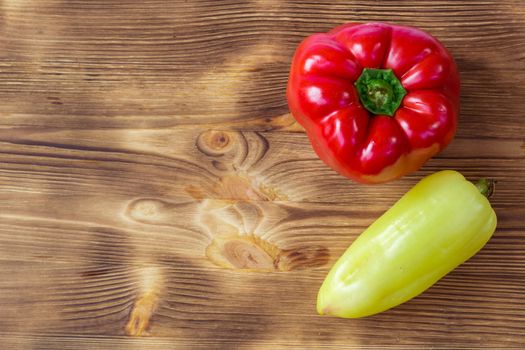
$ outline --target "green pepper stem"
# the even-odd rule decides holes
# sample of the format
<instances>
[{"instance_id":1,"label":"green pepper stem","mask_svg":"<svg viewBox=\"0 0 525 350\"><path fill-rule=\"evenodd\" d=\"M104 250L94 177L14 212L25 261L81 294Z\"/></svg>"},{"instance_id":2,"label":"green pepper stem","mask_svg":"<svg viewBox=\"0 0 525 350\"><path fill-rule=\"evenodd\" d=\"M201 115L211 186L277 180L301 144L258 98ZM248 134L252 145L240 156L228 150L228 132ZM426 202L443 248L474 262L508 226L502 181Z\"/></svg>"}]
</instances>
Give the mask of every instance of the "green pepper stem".
<instances>
[{"instance_id":1,"label":"green pepper stem","mask_svg":"<svg viewBox=\"0 0 525 350\"><path fill-rule=\"evenodd\" d=\"M391 69L377 69L365 68L355 83L356 88L362 104L369 111L377 115L384 115L393 116L395 112L399 107L403 98L407 93L399 80Z\"/></svg>"},{"instance_id":2,"label":"green pepper stem","mask_svg":"<svg viewBox=\"0 0 525 350\"><path fill-rule=\"evenodd\" d=\"M475 184L476 188L477 187L481 194L488 198L489 198L493 195L496 181L490 179L480 178Z\"/></svg>"}]
</instances>

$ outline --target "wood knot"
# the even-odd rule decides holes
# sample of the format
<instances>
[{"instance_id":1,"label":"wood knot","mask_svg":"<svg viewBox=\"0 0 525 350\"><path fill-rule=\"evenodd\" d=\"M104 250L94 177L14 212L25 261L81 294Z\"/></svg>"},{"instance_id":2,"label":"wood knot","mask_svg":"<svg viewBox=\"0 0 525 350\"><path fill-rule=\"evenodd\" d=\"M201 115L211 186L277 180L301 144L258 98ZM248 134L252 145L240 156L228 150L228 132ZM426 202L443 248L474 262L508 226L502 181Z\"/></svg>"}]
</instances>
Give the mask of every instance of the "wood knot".
<instances>
[{"instance_id":1,"label":"wood knot","mask_svg":"<svg viewBox=\"0 0 525 350\"><path fill-rule=\"evenodd\" d=\"M128 204L126 211L126 216L136 221L143 223L153 223L158 221L164 216L165 216L170 207L170 203L165 202L161 200L153 198L141 198L135 200Z\"/></svg>"},{"instance_id":2,"label":"wood knot","mask_svg":"<svg viewBox=\"0 0 525 350\"><path fill-rule=\"evenodd\" d=\"M254 244L244 240L235 239L225 242L223 246L223 253L226 258L235 268L244 269L273 269L273 260L268 253Z\"/></svg>"},{"instance_id":3,"label":"wood knot","mask_svg":"<svg viewBox=\"0 0 525 350\"><path fill-rule=\"evenodd\" d=\"M248 236L236 236L224 238L216 237L206 249L206 256L215 264L221 267L235 269L258 271L271 271L275 270L274 265L274 258L278 253L278 248L255 236L250 235Z\"/></svg>"},{"instance_id":4,"label":"wood knot","mask_svg":"<svg viewBox=\"0 0 525 350\"><path fill-rule=\"evenodd\" d=\"M157 309L163 289L164 281L162 270L159 266L142 266L137 269L137 280L139 288L138 294L130 313L125 329L126 334L132 336L143 336L149 334L148 330L150 326L150 321Z\"/></svg>"},{"instance_id":5,"label":"wood knot","mask_svg":"<svg viewBox=\"0 0 525 350\"><path fill-rule=\"evenodd\" d=\"M235 137L233 133L225 131L219 130L209 130L200 134L197 140L196 147L203 153L210 156L217 156L228 152L233 146Z\"/></svg>"},{"instance_id":6,"label":"wood knot","mask_svg":"<svg viewBox=\"0 0 525 350\"><path fill-rule=\"evenodd\" d=\"M328 249L319 246L309 247L302 247L298 249L288 250L283 250L261 238L253 235L245 236L216 237L206 249L206 256L216 265L225 268L252 271L287 271L303 269L321 266L325 265L329 259L329 254Z\"/></svg>"}]
</instances>

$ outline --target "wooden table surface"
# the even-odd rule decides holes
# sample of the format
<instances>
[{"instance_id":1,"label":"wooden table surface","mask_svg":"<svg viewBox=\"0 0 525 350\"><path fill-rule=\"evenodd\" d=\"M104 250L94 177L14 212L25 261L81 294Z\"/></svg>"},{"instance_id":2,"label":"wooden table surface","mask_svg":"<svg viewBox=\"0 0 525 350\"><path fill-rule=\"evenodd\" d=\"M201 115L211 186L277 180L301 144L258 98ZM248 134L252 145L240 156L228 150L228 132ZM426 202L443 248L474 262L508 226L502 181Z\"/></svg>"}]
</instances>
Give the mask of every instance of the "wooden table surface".
<instances>
[{"instance_id":1,"label":"wooden table surface","mask_svg":"<svg viewBox=\"0 0 525 350\"><path fill-rule=\"evenodd\" d=\"M290 1L262 0L240 1L190 0L0 0L0 349L238 349L397 347L519 347L525 345L525 3L521 1ZM315 156L305 134L288 113L285 91L290 60L296 46L304 37L348 21L379 21L418 26L437 36L455 55L462 77L461 115L457 136L450 146L417 172L395 182L376 186L361 186L336 174ZM494 236L480 253L410 302L382 314L363 319L345 320L318 316L315 311L316 292L331 265L356 236L423 176L447 168L459 170L471 180L485 175L499 181L492 202L500 221Z\"/></svg>"}]
</instances>

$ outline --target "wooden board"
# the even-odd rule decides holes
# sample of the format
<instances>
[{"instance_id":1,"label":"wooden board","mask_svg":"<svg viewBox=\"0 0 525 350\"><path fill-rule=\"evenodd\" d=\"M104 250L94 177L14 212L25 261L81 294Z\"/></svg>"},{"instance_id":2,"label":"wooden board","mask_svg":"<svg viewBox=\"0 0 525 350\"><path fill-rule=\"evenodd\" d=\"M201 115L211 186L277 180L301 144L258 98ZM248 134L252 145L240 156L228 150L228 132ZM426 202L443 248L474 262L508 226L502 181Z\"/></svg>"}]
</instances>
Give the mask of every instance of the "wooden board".
<instances>
[{"instance_id":1,"label":"wooden board","mask_svg":"<svg viewBox=\"0 0 525 350\"><path fill-rule=\"evenodd\" d=\"M78 0L1 0L0 5L0 314L0 348L5 349L203 349L356 348L379 346L406 349L413 347L523 347L525 343L525 59L525 7L523 1L350 1ZM289 114L284 94L291 55L303 37L349 21L378 21L419 26L439 37L457 59L462 79L461 117L457 136L448 149L415 173L393 183L376 186L361 186L337 175L316 158L303 131ZM317 316L314 305L317 290L330 266L357 235L423 176L446 167L459 170L472 180L485 175L499 181L492 202L499 219L497 232L484 249L421 296L388 312L364 319L346 320Z\"/></svg>"}]
</instances>

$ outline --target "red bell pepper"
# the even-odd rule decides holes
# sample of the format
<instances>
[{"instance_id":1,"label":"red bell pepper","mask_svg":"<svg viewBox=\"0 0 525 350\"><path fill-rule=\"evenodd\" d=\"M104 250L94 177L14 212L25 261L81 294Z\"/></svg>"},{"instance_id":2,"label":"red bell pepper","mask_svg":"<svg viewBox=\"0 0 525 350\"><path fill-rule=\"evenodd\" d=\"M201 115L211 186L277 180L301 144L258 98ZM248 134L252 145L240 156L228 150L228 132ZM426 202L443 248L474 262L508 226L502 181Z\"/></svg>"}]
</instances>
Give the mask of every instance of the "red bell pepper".
<instances>
[{"instance_id":1,"label":"red bell pepper","mask_svg":"<svg viewBox=\"0 0 525 350\"><path fill-rule=\"evenodd\" d=\"M305 129L315 151L322 160L342 175L363 183L379 183L392 180L419 169L426 161L448 145L455 134L459 109L459 75L453 58L436 38L416 28L380 23L363 24L348 24L338 27L327 33L313 35L305 39L297 49L293 58L287 89L287 98L292 115Z\"/></svg>"}]
</instances>

